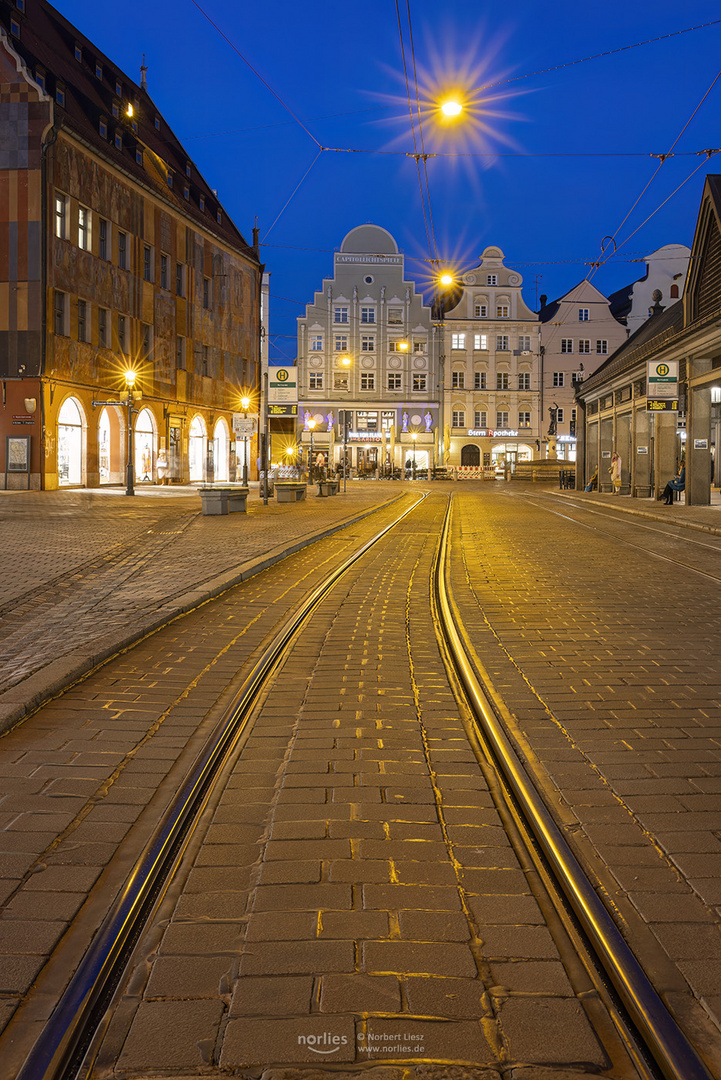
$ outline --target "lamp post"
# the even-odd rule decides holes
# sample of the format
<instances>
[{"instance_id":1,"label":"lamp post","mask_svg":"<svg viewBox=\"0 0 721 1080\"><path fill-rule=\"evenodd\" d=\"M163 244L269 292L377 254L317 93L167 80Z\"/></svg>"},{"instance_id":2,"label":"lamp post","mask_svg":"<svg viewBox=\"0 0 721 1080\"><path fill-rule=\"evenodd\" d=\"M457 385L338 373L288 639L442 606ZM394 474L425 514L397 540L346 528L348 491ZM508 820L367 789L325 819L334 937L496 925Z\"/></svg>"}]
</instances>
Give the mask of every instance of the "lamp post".
<instances>
[{"instance_id":1,"label":"lamp post","mask_svg":"<svg viewBox=\"0 0 721 1080\"><path fill-rule=\"evenodd\" d=\"M136 372L131 368L127 368L124 373L127 395L127 429L128 435L126 477L126 496L134 496L134 468L133 445L133 433L132 416L138 411L133 409L134 393L136 378ZM122 403L117 400L102 401L92 400L92 408L104 406L117 406Z\"/></svg>"},{"instance_id":2,"label":"lamp post","mask_svg":"<svg viewBox=\"0 0 721 1080\"><path fill-rule=\"evenodd\" d=\"M347 484L347 443L348 421L348 409L344 410L343 435L343 490L346 494ZM350 356L346 355L340 357L340 364L347 369L350 368L352 361Z\"/></svg>"},{"instance_id":3,"label":"lamp post","mask_svg":"<svg viewBox=\"0 0 721 1080\"><path fill-rule=\"evenodd\" d=\"M413 480L417 479L416 478L416 441L418 436L417 432L413 431L411 436L413 443L412 475Z\"/></svg>"},{"instance_id":4,"label":"lamp post","mask_svg":"<svg viewBox=\"0 0 721 1080\"><path fill-rule=\"evenodd\" d=\"M315 418L311 417L307 422L310 433L309 467L309 484L313 484L313 434L316 424Z\"/></svg>"},{"instance_id":5,"label":"lamp post","mask_svg":"<svg viewBox=\"0 0 721 1080\"><path fill-rule=\"evenodd\" d=\"M243 485L247 487L248 481L248 439L247 434L244 437L244 448L243 471ZM241 405L244 415L244 419L247 420L247 414L250 404L250 399L246 396L241 397Z\"/></svg>"}]
</instances>

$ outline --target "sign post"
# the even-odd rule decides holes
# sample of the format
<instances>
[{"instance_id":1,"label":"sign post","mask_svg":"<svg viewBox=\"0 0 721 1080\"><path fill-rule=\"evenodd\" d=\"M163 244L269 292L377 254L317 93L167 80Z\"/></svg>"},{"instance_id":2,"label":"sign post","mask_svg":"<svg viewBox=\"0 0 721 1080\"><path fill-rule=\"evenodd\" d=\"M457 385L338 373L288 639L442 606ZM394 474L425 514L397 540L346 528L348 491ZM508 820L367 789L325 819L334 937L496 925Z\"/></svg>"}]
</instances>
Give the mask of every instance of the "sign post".
<instances>
[{"instance_id":1,"label":"sign post","mask_svg":"<svg viewBox=\"0 0 721 1080\"><path fill-rule=\"evenodd\" d=\"M659 362L649 361L647 365L647 411L651 412L668 411L678 411L678 383L679 365L678 361Z\"/></svg>"}]
</instances>

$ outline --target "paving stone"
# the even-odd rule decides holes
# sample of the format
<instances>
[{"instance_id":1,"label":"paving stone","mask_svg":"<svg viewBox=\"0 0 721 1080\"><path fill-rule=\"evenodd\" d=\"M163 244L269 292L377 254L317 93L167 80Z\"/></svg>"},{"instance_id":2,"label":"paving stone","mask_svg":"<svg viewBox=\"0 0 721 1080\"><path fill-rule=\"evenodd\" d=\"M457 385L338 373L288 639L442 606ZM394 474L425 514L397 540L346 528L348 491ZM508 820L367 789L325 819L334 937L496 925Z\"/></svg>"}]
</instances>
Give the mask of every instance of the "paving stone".
<instances>
[{"instance_id":1,"label":"paving stone","mask_svg":"<svg viewBox=\"0 0 721 1080\"><path fill-rule=\"evenodd\" d=\"M507 998L499 1003L500 1018L512 1055L516 1060L531 1061L541 1064L571 1062L607 1067L609 1063L595 1036L581 1005L575 999L543 998Z\"/></svg>"},{"instance_id":2,"label":"paving stone","mask_svg":"<svg viewBox=\"0 0 721 1080\"><path fill-rule=\"evenodd\" d=\"M423 941L367 941L362 944L361 961L364 970L370 972L392 972L414 974L452 975L473 978L477 976L477 968L470 949L465 945L446 942L442 943Z\"/></svg>"},{"instance_id":3,"label":"paving stone","mask_svg":"<svg viewBox=\"0 0 721 1080\"><path fill-rule=\"evenodd\" d=\"M310 976L284 976L244 976L236 981L230 1008L230 1017L249 1016L286 1016L310 1013L314 979Z\"/></svg>"},{"instance_id":4,"label":"paving stone","mask_svg":"<svg viewBox=\"0 0 721 1080\"><path fill-rule=\"evenodd\" d=\"M146 999L170 999L207 998L216 999L230 983L232 960L227 956L196 955L192 956L161 956L153 963L150 978L145 995Z\"/></svg>"},{"instance_id":5,"label":"paving stone","mask_svg":"<svg viewBox=\"0 0 721 1080\"><path fill-rule=\"evenodd\" d=\"M490 965L491 971L496 983L495 992L501 987L513 992L536 995L546 994L572 997L573 991L562 963L555 961L546 961L538 962L525 959L506 962L491 960Z\"/></svg>"},{"instance_id":6,"label":"paving stone","mask_svg":"<svg viewBox=\"0 0 721 1080\"><path fill-rule=\"evenodd\" d=\"M358 1060L380 1062L390 1059L415 1060L419 1057L444 1062L455 1063L484 1064L493 1060L493 1055L483 1035L480 1024L464 1021L439 1021L411 1019L391 1020L372 1018L367 1021L365 1037L361 1040L359 1031Z\"/></svg>"},{"instance_id":7,"label":"paving stone","mask_svg":"<svg viewBox=\"0 0 721 1080\"><path fill-rule=\"evenodd\" d=\"M260 942L248 943L241 957L240 966L241 975L299 974L329 972L348 972L353 970L355 963L353 942L349 941L315 941Z\"/></svg>"},{"instance_id":8,"label":"paving stone","mask_svg":"<svg viewBox=\"0 0 721 1080\"><path fill-rule=\"evenodd\" d=\"M367 884L362 887L364 909L400 910L405 908L438 911L462 911L461 900L457 889L443 886L405 885L379 885Z\"/></svg>"},{"instance_id":9,"label":"paving stone","mask_svg":"<svg viewBox=\"0 0 721 1080\"><path fill-rule=\"evenodd\" d=\"M195 955L199 956L221 954L238 955L243 937L243 930L238 924L222 923L208 924L176 921L170 925L164 934L160 948L161 953L167 955Z\"/></svg>"},{"instance_id":10,"label":"paving stone","mask_svg":"<svg viewBox=\"0 0 721 1080\"><path fill-rule=\"evenodd\" d=\"M360 974L338 975L329 974L322 977L321 986L320 1007L322 1012L359 1013L390 1013L399 1012L401 1008L401 999L399 982L395 975L381 976L372 976Z\"/></svg>"},{"instance_id":11,"label":"paving stone","mask_svg":"<svg viewBox=\"0 0 721 1080\"><path fill-rule=\"evenodd\" d=\"M119 1068L138 1070L199 1067L209 1063L223 1011L222 1001L200 1000L187 1001L166 1001L141 1002L117 1063Z\"/></svg>"},{"instance_id":12,"label":"paving stone","mask_svg":"<svg viewBox=\"0 0 721 1080\"><path fill-rule=\"evenodd\" d=\"M405 977L403 983L410 1011L415 1014L436 1017L481 1020L489 1011L484 1003L485 986L480 980L450 978L421 978Z\"/></svg>"},{"instance_id":13,"label":"paving stone","mask_svg":"<svg viewBox=\"0 0 721 1080\"><path fill-rule=\"evenodd\" d=\"M270 1063L307 1063L350 1062L355 1060L355 1028L351 1017L322 1015L288 1019L232 1019L226 1028L220 1059L221 1068L228 1069L254 1065L266 1066Z\"/></svg>"}]
</instances>

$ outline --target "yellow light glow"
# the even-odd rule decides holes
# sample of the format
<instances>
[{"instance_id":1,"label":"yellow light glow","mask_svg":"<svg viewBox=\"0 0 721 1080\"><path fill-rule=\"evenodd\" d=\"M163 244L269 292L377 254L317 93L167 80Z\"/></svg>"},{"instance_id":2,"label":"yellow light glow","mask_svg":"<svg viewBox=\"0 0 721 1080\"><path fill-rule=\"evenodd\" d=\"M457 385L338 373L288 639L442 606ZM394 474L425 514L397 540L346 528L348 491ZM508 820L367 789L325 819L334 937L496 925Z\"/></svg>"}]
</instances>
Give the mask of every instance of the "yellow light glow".
<instances>
[{"instance_id":1,"label":"yellow light glow","mask_svg":"<svg viewBox=\"0 0 721 1080\"><path fill-rule=\"evenodd\" d=\"M247 396L241 397L241 406L244 411L248 411L250 404L250 400Z\"/></svg>"},{"instance_id":2,"label":"yellow light glow","mask_svg":"<svg viewBox=\"0 0 721 1080\"><path fill-rule=\"evenodd\" d=\"M409 347L409 343L406 341L401 341L397 343L397 350L403 352L408 351Z\"/></svg>"},{"instance_id":3,"label":"yellow light glow","mask_svg":"<svg viewBox=\"0 0 721 1080\"><path fill-rule=\"evenodd\" d=\"M446 117L456 117L463 111L463 107L457 100L449 99L442 103L441 110Z\"/></svg>"},{"instance_id":4,"label":"yellow light glow","mask_svg":"<svg viewBox=\"0 0 721 1080\"><path fill-rule=\"evenodd\" d=\"M124 376L126 387L130 390L134 388L136 380L136 372L132 369L126 369L124 372Z\"/></svg>"},{"instance_id":5,"label":"yellow light glow","mask_svg":"<svg viewBox=\"0 0 721 1080\"><path fill-rule=\"evenodd\" d=\"M347 367L351 365L352 361L350 356L345 355L339 358L340 364Z\"/></svg>"},{"instance_id":6,"label":"yellow light glow","mask_svg":"<svg viewBox=\"0 0 721 1080\"><path fill-rule=\"evenodd\" d=\"M307 425L310 430L314 430L316 426L316 422L315 418L311 418L307 421Z\"/></svg>"},{"instance_id":7,"label":"yellow light glow","mask_svg":"<svg viewBox=\"0 0 721 1080\"><path fill-rule=\"evenodd\" d=\"M131 103L128 103L126 111L126 115L129 117L133 117L134 113L133 106Z\"/></svg>"},{"instance_id":8,"label":"yellow light glow","mask_svg":"<svg viewBox=\"0 0 721 1080\"><path fill-rule=\"evenodd\" d=\"M441 285L448 287L454 283L454 279L453 275L447 272L443 272L439 277L439 281Z\"/></svg>"}]
</instances>

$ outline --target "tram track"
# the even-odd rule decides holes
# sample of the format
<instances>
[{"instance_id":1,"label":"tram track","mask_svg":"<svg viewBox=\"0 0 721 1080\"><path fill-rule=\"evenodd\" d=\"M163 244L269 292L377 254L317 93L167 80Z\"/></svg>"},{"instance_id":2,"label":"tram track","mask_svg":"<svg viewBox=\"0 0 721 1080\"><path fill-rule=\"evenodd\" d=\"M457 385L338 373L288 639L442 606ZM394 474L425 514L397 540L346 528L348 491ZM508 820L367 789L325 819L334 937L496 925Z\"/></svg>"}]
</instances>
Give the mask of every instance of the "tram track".
<instances>
[{"instance_id":1,"label":"tram track","mask_svg":"<svg viewBox=\"0 0 721 1080\"><path fill-rule=\"evenodd\" d=\"M256 664L190 772L102 926L45 1029L18 1074L18 1080L66 1080L77 1075L82 1060L145 923L165 887L172 868L177 865L215 780L236 749L258 700L277 673L298 634L343 575L426 499L426 495L350 556L296 610ZM463 685L466 702L480 733L479 740L491 751L504 776L500 784L512 792L512 813L518 818L519 808L533 839L530 847L542 851L543 874L550 870L574 917L566 921L566 933L577 921L594 950L595 960L615 989L611 995L595 980L640 1077L654 1076L641 1046L647 1047L657 1069L668 1080L707 1080L710 1075L659 999L573 855L514 752L476 673L464 640L464 631L445 582L451 505L450 500L435 560L431 583L436 622L454 666L453 679ZM624 1005L617 1009L615 994ZM479 761L487 752L478 749ZM85 1063L80 1075L88 1075Z\"/></svg>"}]
</instances>

